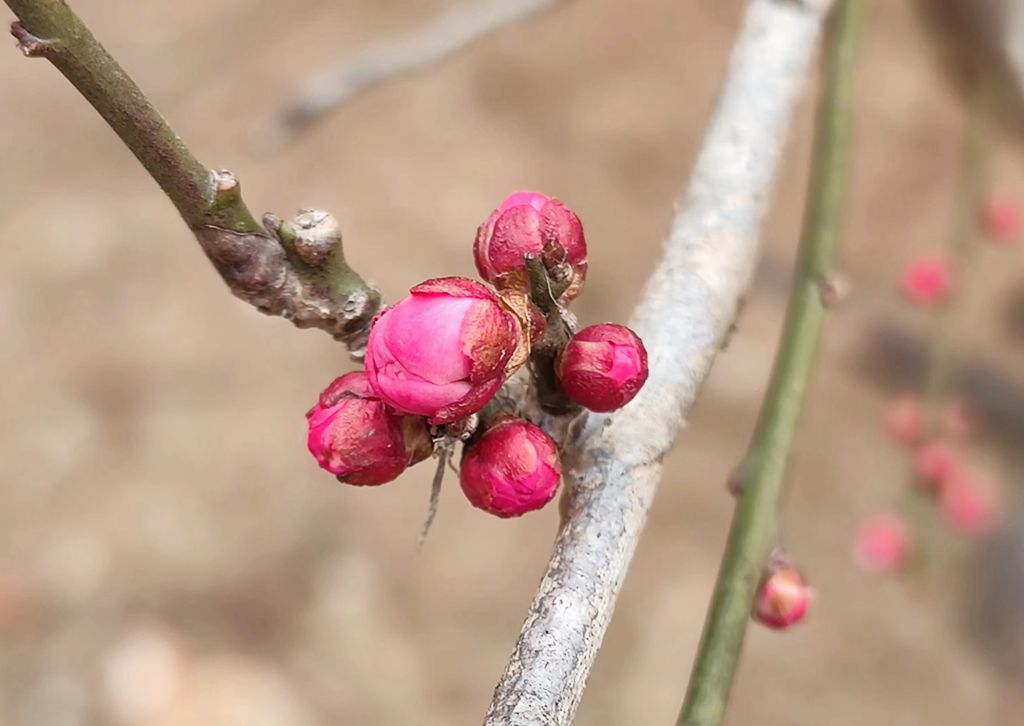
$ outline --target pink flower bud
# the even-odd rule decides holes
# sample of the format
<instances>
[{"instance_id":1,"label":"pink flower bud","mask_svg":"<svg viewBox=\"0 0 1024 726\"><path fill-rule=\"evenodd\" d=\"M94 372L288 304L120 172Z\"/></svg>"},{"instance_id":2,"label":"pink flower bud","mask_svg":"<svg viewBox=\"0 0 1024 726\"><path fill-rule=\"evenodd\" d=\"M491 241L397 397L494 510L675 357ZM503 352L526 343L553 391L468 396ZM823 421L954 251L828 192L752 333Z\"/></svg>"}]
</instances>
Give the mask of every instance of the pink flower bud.
<instances>
[{"instance_id":1,"label":"pink flower bud","mask_svg":"<svg viewBox=\"0 0 1024 726\"><path fill-rule=\"evenodd\" d=\"M923 437L925 428L925 422L924 407L920 397L915 395L908 395L894 401L886 413L885 425L887 433L894 442L900 445L910 447L917 445Z\"/></svg>"},{"instance_id":2,"label":"pink flower bud","mask_svg":"<svg viewBox=\"0 0 1024 726\"><path fill-rule=\"evenodd\" d=\"M912 302L927 306L932 306L945 302L949 297L953 283L951 271L947 262L939 258L921 257L911 262L905 270L902 283L904 295Z\"/></svg>"},{"instance_id":3,"label":"pink flower bud","mask_svg":"<svg viewBox=\"0 0 1024 726\"><path fill-rule=\"evenodd\" d=\"M852 549L854 561L862 570L872 573L888 573L901 570L905 565L912 550L910 531L906 523L900 516L890 513L879 513L865 520L859 528L855 536Z\"/></svg>"},{"instance_id":4,"label":"pink flower bud","mask_svg":"<svg viewBox=\"0 0 1024 726\"><path fill-rule=\"evenodd\" d=\"M306 414L308 422L308 448L322 468L336 475L340 482L356 485L379 485L393 480L410 465L424 459L431 453L432 443L423 418L394 414L371 390L365 373L360 371L346 374L333 381L321 394L317 404Z\"/></svg>"},{"instance_id":5,"label":"pink flower bud","mask_svg":"<svg viewBox=\"0 0 1024 726\"><path fill-rule=\"evenodd\" d=\"M377 395L398 412L427 416L431 424L450 423L478 411L492 398L504 381L527 356L515 354L528 342L518 318L485 286L465 278L450 277L429 280L413 288L409 296L380 313L373 323L366 348L365 365L370 384Z\"/></svg>"},{"instance_id":6,"label":"pink flower bud","mask_svg":"<svg viewBox=\"0 0 1024 726\"><path fill-rule=\"evenodd\" d=\"M964 466L950 475L943 484L939 499L939 507L943 517L949 526L960 533L972 536L980 536L991 532L1000 522L1002 513L997 489L993 481L983 473L971 467Z\"/></svg>"},{"instance_id":7,"label":"pink flower bud","mask_svg":"<svg viewBox=\"0 0 1024 726\"><path fill-rule=\"evenodd\" d=\"M981 223L984 234L990 240L1002 244L1011 244L1015 242L1020 229L1021 217L1020 209L1011 199L992 194L988 196L982 207L981 214Z\"/></svg>"},{"instance_id":8,"label":"pink flower bud","mask_svg":"<svg viewBox=\"0 0 1024 726\"><path fill-rule=\"evenodd\" d=\"M558 200L537 192L521 191L509 195L478 229L474 247L476 266L481 277L499 288L510 287L524 289L528 287L524 258L525 254L541 254L547 245L554 245L558 262L564 262L571 269L571 279L568 288L562 296L565 302L575 298L582 289L587 267L587 252L582 226L577 216Z\"/></svg>"},{"instance_id":9,"label":"pink flower bud","mask_svg":"<svg viewBox=\"0 0 1024 726\"><path fill-rule=\"evenodd\" d=\"M509 417L501 419L466 448L460 469L460 482L465 495L473 506L500 517L515 517L542 507L553 497L560 481L561 468L555 444L543 430L525 420Z\"/></svg>"},{"instance_id":10,"label":"pink flower bud","mask_svg":"<svg viewBox=\"0 0 1024 726\"><path fill-rule=\"evenodd\" d=\"M939 427L943 434L955 440L962 440L971 437L977 428L979 415L975 407L969 402L961 398L956 398L945 404L941 409L939 415Z\"/></svg>"},{"instance_id":11,"label":"pink flower bud","mask_svg":"<svg viewBox=\"0 0 1024 726\"><path fill-rule=\"evenodd\" d=\"M809 609L812 598L812 592L799 571L792 567L784 566L766 574L759 586L754 605L753 616L756 621L772 629L786 629L804 620Z\"/></svg>"},{"instance_id":12,"label":"pink flower bud","mask_svg":"<svg viewBox=\"0 0 1024 726\"><path fill-rule=\"evenodd\" d=\"M949 439L938 438L928 442L919 448L914 457L913 466L915 474L923 484L937 490L948 476L954 472L962 464L962 455L960 449L956 443Z\"/></svg>"},{"instance_id":13,"label":"pink flower bud","mask_svg":"<svg viewBox=\"0 0 1024 726\"><path fill-rule=\"evenodd\" d=\"M634 398L648 377L647 353L640 338L627 327L611 323L586 327L576 334L561 352L556 361L556 371L566 394L572 401L595 412L608 412L622 407Z\"/></svg>"}]
</instances>

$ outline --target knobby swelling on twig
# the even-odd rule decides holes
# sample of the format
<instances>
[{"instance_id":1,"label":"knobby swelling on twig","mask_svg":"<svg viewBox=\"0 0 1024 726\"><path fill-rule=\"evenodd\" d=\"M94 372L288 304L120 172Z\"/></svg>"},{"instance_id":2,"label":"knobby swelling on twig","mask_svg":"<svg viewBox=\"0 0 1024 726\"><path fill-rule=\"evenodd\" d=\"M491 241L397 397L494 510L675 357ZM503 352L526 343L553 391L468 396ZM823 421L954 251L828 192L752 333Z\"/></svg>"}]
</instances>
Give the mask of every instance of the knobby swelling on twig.
<instances>
[{"instance_id":1,"label":"knobby swelling on twig","mask_svg":"<svg viewBox=\"0 0 1024 726\"><path fill-rule=\"evenodd\" d=\"M810 379L829 300L823 293L832 284L845 184L854 91L853 71L865 0L838 0L830 28L824 85L819 105L808 202L796 271L780 345L757 426L746 458L739 468L738 500L704 631L678 724L682 726L716 726L722 722L759 582L778 543L778 513L786 464Z\"/></svg>"},{"instance_id":2,"label":"knobby swelling on twig","mask_svg":"<svg viewBox=\"0 0 1024 726\"><path fill-rule=\"evenodd\" d=\"M400 37L372 47L353 58L346 58L321 71L305 82L267 132L267 141L272 144L282 144L319 119L326 113L373 86L388 80L435 64L497 30L554 6L560 0L463 0L463 2Z\"/></svg>"},{"instance_id":3,"label":"knobby swelling on twig","mask_svg":"<svg viewBox=\"0 0 1024 726\"><path fill-rule=\"evenodd\" d=\"M25 56L46 58L74 85L125 143L173 203L234 295L267 314L282 316L301 328L316 327L345 343L356 356L362 350L370 321L380 305L380 295L346 264L336 221L324 212L306 211L284 225L271 215L269 229L260 226L244 204L237 179L228 171L211 171L199 162L131 79L63 0L4 0L19 19L10 28Z\"/></svg>"},{"instance_id":4,"label":"knobby swelling on twig","mask_svg":"<svg viewBox=\"0 0 1024 726\"><path fill-rule=\"evenodd\" d=\"M567 518L504 674L497 687L485 721L489 726L568 725L572 720L597 653L662 472L662 459L678 434L735 317L738 303L747 288L758 249L758 232L774 183L789 121L805 77L828 3L785 0L750 0L731 57L725 83L686 193L682 197L660 260L629 323L648 346L650 378L633 403L611 416L591 415L579 439L566 453Z\"/></svg>"}]
</instances>

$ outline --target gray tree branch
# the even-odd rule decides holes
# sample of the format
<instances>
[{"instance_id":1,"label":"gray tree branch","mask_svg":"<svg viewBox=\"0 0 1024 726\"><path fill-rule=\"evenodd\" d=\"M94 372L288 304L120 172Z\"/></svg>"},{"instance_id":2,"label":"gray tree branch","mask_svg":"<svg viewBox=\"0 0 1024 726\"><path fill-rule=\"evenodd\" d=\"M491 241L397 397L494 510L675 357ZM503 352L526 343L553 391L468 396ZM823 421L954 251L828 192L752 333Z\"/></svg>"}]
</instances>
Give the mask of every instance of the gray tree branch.
<instances>
[{"instance_id":1,"label":"gray tree branch","mask_svg":"<svg viewBox=\"0 0 1024 726\"><path fill-rule=\"evenodd\" d=\"M375 46L352 58L344 58L310 78L288 104L269 134L270 142L277 143L285 141L329 111L370 87L391 78L430 66L503 27L554 6L560 0L468 0L402 36Z\"/></svg>"},{"instance_id":2,"label":"gray tree branch","mask_svg":"<svg viewBox=\"0 0 1024 726\"><path fill-rule=\"evenodd\" d=\"M573 718L663 471L662 460L675 439L735 319L757 258L759 228L773 187L790 117L802 86L828 3L790 0L750 0L732 55L725 84L688 188L680 202L660 259L630 323L649 348L650 378L632 404L610 416L591 416L567 454L568 511L553 553L504 674L497 687L485 721L486 726L567 725Z\"/></svg>"}]
</instances>

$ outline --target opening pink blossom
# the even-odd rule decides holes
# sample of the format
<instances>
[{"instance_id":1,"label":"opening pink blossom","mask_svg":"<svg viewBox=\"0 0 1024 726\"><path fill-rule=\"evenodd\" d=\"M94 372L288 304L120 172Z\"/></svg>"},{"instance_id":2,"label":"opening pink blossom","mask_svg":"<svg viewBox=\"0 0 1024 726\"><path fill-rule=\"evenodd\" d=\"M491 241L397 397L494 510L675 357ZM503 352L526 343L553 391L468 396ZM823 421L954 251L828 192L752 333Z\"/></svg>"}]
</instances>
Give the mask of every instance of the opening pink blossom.
<instances>
[{"instance_id":1,"label":"opening pink blossom","mask_svg":"<svg viewBox=\"0 0 1024 726\"><path fill-rule=\"evenodd\" d=\"M375 393L396 411L428 417L432 424L449 423L469 415L483 407L497 391L509 373L506 367L522 340L520 322L492 292L482 285L464 278L451 277L430 280L412 288L410 295L381 313L373 323L366 349L365 366L369 382Z\"/></svg>"}]
</instances>

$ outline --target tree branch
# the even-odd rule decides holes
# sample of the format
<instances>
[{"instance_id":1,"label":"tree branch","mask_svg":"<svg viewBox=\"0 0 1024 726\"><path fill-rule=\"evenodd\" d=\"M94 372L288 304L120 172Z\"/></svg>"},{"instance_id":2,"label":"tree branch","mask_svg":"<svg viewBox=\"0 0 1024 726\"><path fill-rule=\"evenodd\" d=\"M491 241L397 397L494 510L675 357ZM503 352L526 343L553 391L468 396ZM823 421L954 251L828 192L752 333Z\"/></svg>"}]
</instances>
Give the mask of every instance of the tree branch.
<instances>
[{"instance_id":1,"label":"tree branch","mask_svg":"<svg viewBox=\"0 0 1024 726\"><path fill-rule=\"evenodd\" d=\"M211 171L198 161L131 79L63 0L4 0L19 19L10 29L26 57L45 57L74 85L125 143L173 203L233 293L265 313L285 317L299 327L319 327L350 346L357 354L363 344L369 323L380 304L379 294L345 264L340 235L334 220L324 213L301 214L288 227L309 244L289 245L277 235L280 225L270 233L258 224L242 200L238 182L229 171Z\"/></svg>"},{"instance_id":2,"label":"tree branch","mask_svg":"<svg viewBox=\"0 0 1024 726\"><path fill-rule=\"evenodd\" d=\"M612 416L591 416L576 444L566 453L567 519L556 540L554 551L486 718L488 726L565 725L572 720L662 473L662 460L677 435L733 322L750 278L758 249L758 231L774 182L788 123L806 72L828 3L820 0L751 0L732 54L725 85L689 184L671 228L662 257L630 322L649 348L650 377L635 401Z\"/></svg>"},{"instance_id":3,"label":"tree branch","mask_svg":"<svg viewBox=\"0 0 1024 726\"><path fill-rule=\"evenodd\" d=\"M838 238L840 214L845 192L846 166L855 85L853 72L865 0L838 0L829 38L824 86L818 112L818 123L807 210L797 266L782 337L760 417L747 457L740 467L738 501L701 643L678 724L682 726L717 726L722 723L758 584L778 541L778 513L787 461L810 380L828 305Z\"/></svg>"},{"instance_id":4,"label":"tree branch","mask_svg":"<svg viewBox=\"0 0 1024 726\"><path fill-rule=\"evenodd\" d=\"M346 58L319 73L306 82L285 109L269 135L275 143L284 142L320 118L327 112L378 83L435 64L480 39L508 25L554 6L560 0L465 0L464 4L456 6L403 36L371 48L354 58Z\"/></svg>"}]
</instances>

